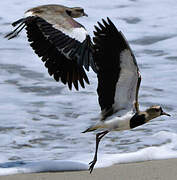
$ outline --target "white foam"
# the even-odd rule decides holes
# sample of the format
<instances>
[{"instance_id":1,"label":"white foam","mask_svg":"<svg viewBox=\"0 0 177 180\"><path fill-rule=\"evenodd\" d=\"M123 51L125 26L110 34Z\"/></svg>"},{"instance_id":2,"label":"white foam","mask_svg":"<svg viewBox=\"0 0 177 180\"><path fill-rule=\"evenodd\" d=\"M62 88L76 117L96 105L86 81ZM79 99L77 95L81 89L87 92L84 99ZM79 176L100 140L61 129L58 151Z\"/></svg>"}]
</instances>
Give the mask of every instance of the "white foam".
<instances>
[{"instance_id":1,"label":"white foam","mask_svg":"<svg viewBox=\"0 0 177 180\"><path fill-rule=\"evenodd\" d=\"M154 138L158 138L160 139L165 137L168 141L168 138L171 142L161 146L148 147L135 152L128 153L112 154L105 154L100 156L101 160L96 166L97 168L110 166L114 164L128 163L135 162L139 162L153 160L168 159L173 158L177 158L177 150L176 152L177 141L176 143L177 134L163 131L164 132L160 132L154 135Z\"/></svg>"},{"instance_id":2,"label":"white foam","mask_svg":"<svg viewBox=\"0 0 177 180\"><path fill-rule=\"evenodd\" d=\"M39 162L21 163L17 163L16 166L14 164L16 163L8 163L7 168L4 164L4 167L0 168L0 175L4 175L22 173L28 173L45 172L52 172L69 171L76 171L87 170L88 168L88 166L86 164L78 162L70 161L41 161Z\"/></svg>"},{"instance_id":3,"label":"white foam","mask_svg":"<svg viewBox=\"0 0 177 180\"><path fill-rule=\"evenodd\" d=\"M159 147L150 147L139 150L135 152L128 153L112 154L103 154L99 155L98 161L95 167L96 168L106 167L110 166L114 164L118 164L136 162L146 161L153 160L168 159L173 158L177 158L177 151L174 149L173 151L174 146L174 141L176 141L177 135L177 134L174 133L174 134L166 132L161 132L154 135L154 138L160 138L160 139L165 136L167 139L171 139L171 142ZM16 162L2 163L0 165L0 175L4 175L22 173L27 173L48 172L52 172L71 171L75 171L88 170L88 164L92 159L91 160L93 154L84 154L82 155L74 158L74 160L62 161L50 161L28 162L20 162L14 163ZM176 146L177 144L177 143L175 143ZM79 160L82 159L82 161ZM83 161L84 158L84 163Z\"/></svg>"}]
</instances>

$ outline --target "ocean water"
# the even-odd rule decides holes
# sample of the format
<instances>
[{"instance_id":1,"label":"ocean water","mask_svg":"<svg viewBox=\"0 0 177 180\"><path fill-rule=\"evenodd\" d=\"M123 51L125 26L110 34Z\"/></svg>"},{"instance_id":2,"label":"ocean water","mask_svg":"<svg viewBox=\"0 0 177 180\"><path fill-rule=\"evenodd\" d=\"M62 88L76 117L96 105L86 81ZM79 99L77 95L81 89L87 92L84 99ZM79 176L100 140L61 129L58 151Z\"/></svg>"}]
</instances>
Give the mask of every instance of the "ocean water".
<instances>
[{"instance_id":1,"label":"ocean water","mask_svg":"<svg viewBox=\"0 0 177 180\"><path fill-rule=\"evenodd\" d=\"M91 84L82 89L78 92L74 90L70 91L63 85L54 81L48 74L41 61L33 52L29 46L25 32L21 33L19 37L9 41L3 38L5 34L12 30L11 23L23 16L23 12L32 7L43 4L53 3L57 3L72 7L77 6L84 7L85 11L89 16L78 19L88 30L91 36L93 36L94 25L103 18L110 17L118 29L122 31L128 40L135 54L142 76L142 80L139 99L141 109L144 109L154 104L162 105L163 109L172 115L171 117L160 117L153 120L147 124L129 131L117 132L111 132L104 139L100 145L98 162L96 167L102 167L109 166L116 163L122 163L144 161L156 159L177 158L177 102L176 97L177 81L176 77L177 73L177 1L173 0L163 0L159 1L147 0L113 0L109 1L79 0L51 0L36 1L18 0L8 0L0 2L0 95L0 175L30 172L74 170L82 170L88 168L88 164L93 158L95 147L95 133L82 134L81 132L98 120L100 109L98 104L96 91L97 85L97 79L95 74L91 70L88 74Z\"/></svg>"}]
</instances>

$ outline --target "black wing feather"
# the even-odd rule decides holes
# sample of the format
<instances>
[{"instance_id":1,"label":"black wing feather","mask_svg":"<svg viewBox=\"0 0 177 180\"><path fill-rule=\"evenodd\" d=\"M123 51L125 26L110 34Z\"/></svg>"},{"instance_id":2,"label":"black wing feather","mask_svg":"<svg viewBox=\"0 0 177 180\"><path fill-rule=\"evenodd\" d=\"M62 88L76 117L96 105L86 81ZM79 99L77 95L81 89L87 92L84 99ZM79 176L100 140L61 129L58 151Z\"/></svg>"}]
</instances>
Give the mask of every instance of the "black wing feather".
<instances>
[{"instance_id":1,"label":"black wing feather","mask_svg":"<svg viewBox=\"0 0 177 180\"><path fill-rule=\"evenodd\" d=\"M102 24L98 22L99 27L95 27L95 33L94 31L95 36L93 40L95 44L95 54L94 58L98 69L97 75L98 79L98 86L97 90L99 103L103 114L104 119L105 118L113 113L114 111L113 107L115 94L116 86L116 84L118 81L120 73L120 55L121 51L127 48L127 45L124 40L121 34L110 20L108 17L107 22L103 19L103 26Z\"/></svg>"},{"instance_id":2,"label":"black wing feather","mask_svg":"<svg viewBox=\"0 0 177 180\"><path fill-rule=\"evenodd\" d=\"M73 60L74 59L80 66L84 66L89 71L88 66L92 65L92 69L96 72L96 69L93 62L90 62L91 57L90 59L89 57L89 63L87 60L87 56L85 54L85 49L87 49L89 51L93 52L92 46L93 46L92 44L89 36L87 36L85 40L81 43L80 42L76 40L71 38L60 31L56 29L50 24L43 19L38 17L36 20L36 22L39 28L45 37L47 37L48 40L58 48L61 52L63 54L68 58ZM73 47L68 49L67 47L70 46L71 42L73 45ZM61 41L60 37L63 36L65 37ZM92 52L88 55L92 56ZM72 52L72 56L70 55ZM73 53L74 51L74 55Z\"/></svg>"},{"instance_id":3,"label":"black wing feather","mask_svg":"<svg viewBox=\"0 0 177 180\"><path fill-rule=\"evenodd\" d=\"M33 17L29 17L21 19L13 23L14 26L18 25L18 27L12 32L5 36L10 39L16 37L21 30L26 26L27 36L31 46L35 52L41 59L45 64L48 69L48 73L53 76L56 81L62 80L61 82L68 85L69 89L71 89L73 84L77 91L78 89L78 80L80 83L81 87L85 88L84 81L89 84L88 78L82 66L85 66L86 70L91 65L95 71L95 66L94 62L89 62L94 59L87 56L93 56L92 44L89 37L82 43L76 40L71 38L60 31L52 27L53 26L40 17L35 16ZM86 49L90 52L88 54L87 50L86 56L84 53Z\"/></svg>"}]
</instances>

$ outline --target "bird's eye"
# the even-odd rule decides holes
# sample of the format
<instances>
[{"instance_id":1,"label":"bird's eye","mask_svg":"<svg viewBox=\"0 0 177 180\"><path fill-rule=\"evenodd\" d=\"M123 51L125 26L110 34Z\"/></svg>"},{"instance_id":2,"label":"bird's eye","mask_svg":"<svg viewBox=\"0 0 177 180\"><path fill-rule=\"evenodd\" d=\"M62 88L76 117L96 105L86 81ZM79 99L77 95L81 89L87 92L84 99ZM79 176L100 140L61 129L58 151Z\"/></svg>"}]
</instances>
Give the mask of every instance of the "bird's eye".
<instances>
[{"instance_id":1,"label":"bird's eye","mask_svg":"<svg viewBox=\"0 0 177 180\"><path fill-rule=\"evenodd\" d=\"M155 109L156 112L159 112L161 110L159 109Z\"/></svg>"}]
</instances>

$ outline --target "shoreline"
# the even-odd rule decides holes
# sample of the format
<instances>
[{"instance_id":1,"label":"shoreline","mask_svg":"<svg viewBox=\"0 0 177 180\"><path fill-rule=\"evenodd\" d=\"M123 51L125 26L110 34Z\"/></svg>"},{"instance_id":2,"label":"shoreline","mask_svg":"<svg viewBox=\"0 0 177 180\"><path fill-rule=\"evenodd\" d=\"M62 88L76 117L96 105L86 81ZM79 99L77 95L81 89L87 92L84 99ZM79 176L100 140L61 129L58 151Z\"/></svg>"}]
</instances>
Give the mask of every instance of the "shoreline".
<instances>
[{"instance_id":1,"label":"shoreline","mask_svg":"<svg viewBox=\"0 0 177 180\"><path fill-rule=\"evenodd\" d=\"M53 172L39 173L21 174L17 174L2 176L0 176L0 180L49 180L47 179L56 180L85 180L83 179L92 180L101 180L99 179L106 180L159 180L173 180L177 179L177 159L168 159L164 160L158 160L139 162L136 163L118 164L109 167L101 168L95 168L91 175L88 171L80 171L58 172Z\"/></svg>"}]
</instances>

